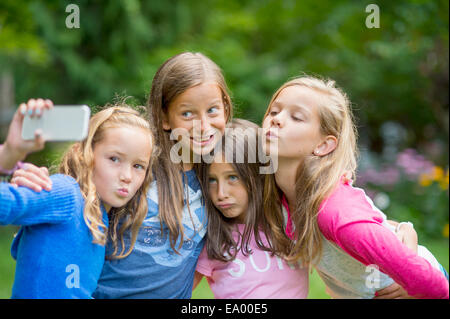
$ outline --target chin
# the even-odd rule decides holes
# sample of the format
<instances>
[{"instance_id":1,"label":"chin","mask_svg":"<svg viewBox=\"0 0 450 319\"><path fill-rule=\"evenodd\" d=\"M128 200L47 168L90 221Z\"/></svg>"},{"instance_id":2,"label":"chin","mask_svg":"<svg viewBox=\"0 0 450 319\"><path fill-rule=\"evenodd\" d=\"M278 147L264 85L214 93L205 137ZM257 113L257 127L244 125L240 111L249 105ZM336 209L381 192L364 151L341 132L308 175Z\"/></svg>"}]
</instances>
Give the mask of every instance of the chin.
<instances>
[{"instance_id":1,"label":"chin","mask_svg":"<svg viewBox=\"0 0 450 319\"><path fill-rule=\"evenodd\" d=\"M278 147L275 146L271 144L267 145L267 143L263 148L263 150L266 156L273 157L278 157L280 154Z\"/></svg>"},{"instance_id":2,"label":"chin","mask_svg":"<svg viewBox=\"0 0 450 319\"><path fill-rule=\"evenodd\" d=\"M110 207L113 208L120 208L126 205L129 201L127 200L123 201L115 201L114 203L110 204Z\"/></svg>"},{"instance_id":3,"label":"chin","mask_svg":"<svg viewBox=\"0 0 450 319\"><path fill-rule=\"evenodd\" d=\"M214 145L207 145L209 146L201 147L194 147L192 148L192 152L197 155L202 156L209 154L214 149Z\"/></svg>"}]
</instances>

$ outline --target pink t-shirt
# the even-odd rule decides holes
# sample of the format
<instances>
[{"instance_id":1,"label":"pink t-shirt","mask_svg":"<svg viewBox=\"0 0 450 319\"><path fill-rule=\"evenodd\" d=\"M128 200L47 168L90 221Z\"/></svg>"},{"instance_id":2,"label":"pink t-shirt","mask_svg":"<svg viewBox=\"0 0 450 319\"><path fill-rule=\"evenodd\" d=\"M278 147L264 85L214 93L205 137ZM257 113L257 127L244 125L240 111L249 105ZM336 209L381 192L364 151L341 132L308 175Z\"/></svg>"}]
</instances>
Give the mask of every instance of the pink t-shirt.
<instances>
[{"instance_id":1,"label":"pink t-shirt","mask_svg":"<svg viewBox=\"0 0 450 319\"><path fill-rule=\"evenodd\" d=\"M377 265L381 271L389 276L406 290L409 295L421 298L449 298L449 284L443 273L435 268L425 259L421 257L400 242L393 232L383 226L383 214L373 206L363 190L352 186L349 182L341 182L327 199L322 202L319 209L318 222L319 228L326 239L340 247L345 252L364 265ZM292 240L293 236L293 229L288 205L284 197L282 202L287 211L287 226L286 233Z\"/></svg>"},{"instance_id":2,"label":"pink t-shirt","mask_svg":"<svg viewBox=\"0 0 450 319\"><path fill-rule=\"evenodd\" d=\"M216 299L303 299L307 297L309 281L307 268L302 268L299 263L288 263L279 257L275 256L271 257L270 253L259 249L253 237L248 244L253 253L248 256L244 256L240 250L238 253L235 260L227 263L215 260L208 259L205 246L199 258L196 271L206 276L211 289ZM260 234L261 238L265 245L267 242L263 233ZM239 224L238 229L243 233L244 225Z\"/></svg>"}]
</instances>

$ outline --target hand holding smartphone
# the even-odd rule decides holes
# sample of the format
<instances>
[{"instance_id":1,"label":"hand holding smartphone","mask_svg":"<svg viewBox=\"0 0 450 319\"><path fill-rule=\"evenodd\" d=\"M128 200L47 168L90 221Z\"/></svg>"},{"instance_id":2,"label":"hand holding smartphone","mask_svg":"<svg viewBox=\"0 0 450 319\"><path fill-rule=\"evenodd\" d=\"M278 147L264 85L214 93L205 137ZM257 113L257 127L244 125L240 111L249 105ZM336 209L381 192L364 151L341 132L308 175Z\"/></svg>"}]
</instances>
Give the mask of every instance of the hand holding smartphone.
<instances>
[{"instance_id":1,"label":"hand holding smartphone","mask_svg":"<svg viewBox=\"0 0 450 319\"><path fill-rule=\"evenodd\" d=\"M25 140L33 140L35 137L35 131L39 128L45 141L81 141L87 136L90 113L90 108L85 105L55 105L52 109L45 112L39 117L35 117L25 116L22 129L22 138Z\"/></svg>"}]
</instances>

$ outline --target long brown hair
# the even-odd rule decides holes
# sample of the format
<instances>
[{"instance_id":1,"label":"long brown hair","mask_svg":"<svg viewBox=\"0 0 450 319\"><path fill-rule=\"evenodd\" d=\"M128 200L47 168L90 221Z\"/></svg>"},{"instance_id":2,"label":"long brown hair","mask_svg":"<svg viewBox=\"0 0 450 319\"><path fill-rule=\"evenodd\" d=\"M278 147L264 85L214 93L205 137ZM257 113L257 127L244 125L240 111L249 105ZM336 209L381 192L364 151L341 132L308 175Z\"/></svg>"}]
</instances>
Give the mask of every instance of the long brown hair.
<instances>
[{"instance_id":1,"label":"long brown hair","mask_svg":"<svg viewBox=\"0 0 450 319\"><path fill-rule=\"evenodd\" d=\"M209 81L216 83L221 90L227 121L232 118L232 105L227 86L220 68L209 58L200 53L185 52L170 58L159 68L154 77L148 102L148 108L156 145L160 148L161 153L154 166L154 175L157 182L159 214L162 232L164 222L168 228L170 245L174 251L178 252L175 246L177 240L181 235L180 248L183 242L183 233L182 214L185 201L185 191L182 177L183 171L182 164L172 163L170 156L170 152L175 142L170 139L170 133L164 130L162 124L164 116L168 111L169 104L178 96L190 88ZM189 205L188 199L185 204Z\"/></svg>"},{"instance_id":2,"label":"long brown hair","mask_svg":"<svg viewBox=\"0 0 450 319\"><path fill-rule=\"evenodd\" d=\"M87 138L72 145L64 155L59 167L59 172L73 177L78 183L85 202L84 213L84 219L94 238L93 242L98 244L105 245L109 233L115 248L111 258L124 258L130 254L137 237L138 231L147 213L148 208L146 196L152 177L152 162L157 154L157 149L154 145L154 141L148 121L139 115L139 112L123 104L122 104L108 107L92 116L89 123L89 129ZM101 202L97 194L96 188L93 182L94 154L94 146L104 138L107 129L128 126L145 130L151 136L152 148L152 154L143 183L131 200L125 206L118 208L111 208L109 212L109 225L108 230L102 220ZM123 238L124 232L131 229L132 236L131 245L126 253ZM125 220L118 231L117 229L120 219ZM121 241L122 251L118 253L118 241Z\"/></svg>"},{"instance_id":3,"label":"long brown hair","mask_svg":"<svg viewBox=\"0 0 450 319\"><path fill-rule=\"evenodd\" d=\"M208 217L206 248L209 258L226 262L234 260L240 250L247 257L251 252L248 246L253 234L257 245L261 250L271 251L270 240L268 240L269 247L265 246L260 235L261 230L266 233L266 237L270 239L270 233L264 221L263 206L264 175L259 174L261 165L257 157L258 149L261 145L258 136L258 126L250 121L239 119L234 119L227 129L221 141L213 151L215 155L220 157L232 166L247 190L248 198L248 209L246 213L244 229L236 241L233 233L237 230L234 221L224 216L214 205L209 196L209 171L211 163L202 164L202 181Z\"/></svg>"},{"instance_id":4,"label":"long brown hair","mask_svg":"<svg viewBox=\"0 0 450 319\"><path fill-rule=\"evenodd\" d=\"M335 82L331 80L324 80L313 77L306 76L293 79L284 84L274 93L264 118L268 115L271 105L284 88L292 86L301 86L309 88L320 94L321 98L317 102L320 121L320 131L324 136L331 135L337 138L337 146L333 151L324 156L309 156L303 159L297 170L296 176L295 191L297 197L294 208L291 214L294 227L295 243L288 239L283 228L283 218L280 201L281 191L277 186L273 176L266 176L264 198L266 219L270 222L275 238L274 245L283 252L287 260L296 260L301 258L304 263L317 264L321 254L322 244L322 236L317 221L320 205L330 194L343 176L355 178L357 162L357 132L355 128L349 100L346 94L340 89L335 86Z\"/></svg>"}]
</instances>

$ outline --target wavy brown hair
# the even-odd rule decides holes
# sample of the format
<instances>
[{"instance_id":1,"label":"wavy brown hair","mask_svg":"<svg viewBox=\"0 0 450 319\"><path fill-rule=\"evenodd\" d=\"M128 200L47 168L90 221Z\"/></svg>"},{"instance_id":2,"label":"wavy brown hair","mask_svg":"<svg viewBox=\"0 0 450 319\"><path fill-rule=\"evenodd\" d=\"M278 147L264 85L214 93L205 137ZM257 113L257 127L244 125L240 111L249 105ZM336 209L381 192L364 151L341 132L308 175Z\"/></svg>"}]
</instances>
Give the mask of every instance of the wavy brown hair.
<instances>
[{"instance_id":1,"label":"wavy brown hair","mask_svg":"<svg viewBox=\"0 0 450 319\"><path fill-rule=\"evenodd\" d=\"M117 208L111 208L109 212L109 225L108 230L102 220L101 201L97 194L96 187L93 181L94 157L94 148L104 137L106 131L111 128L127 126L146 130L151 137L152 133L149 124L135 109L122 104L109 107L93 115L89 123L89 129L87 138L72 145L64 155L59 167L59 172L73 177L78 183L85 202L84 211L84 220L92 234L94 243L105 245L109 234L114 246L114 251L110 258L124 258L130 254L135 243L138 231L147 213L148 208L146 196L152 177L151 167L157 151L152 138L152 155L146 171L144 182L133 197L125 206ZM126 230L131 230L132 238L130 247L126 253L123 239L123 235ZM120 254L118 250L119 240L122 248ZM119 220L124 220L118 230Z\"/></svg>"},{"instance_id":2,"label":"wavy brown hair","mask_svg":"<svg viewBox=\"0 0 450 319\"><path fill-rule=\"evenodd\" d=\"M283 227L284 223L280 200L281 192L275 182L274 176L266 176L264 196L265 215L270 224L275 238L274 243L277 250L282 251L286 259L291 261L301 258L303 263L317 264L321 255L322 247L322 236L317 221L320 205L330 194L343 176L355 178L357 162L357 132L355 127L348 97L342 90L336 87L334 81L305 76L294 79L283 84L274 94L264 117L268 115L273 102L284 88L292 86L301 86L309 88L320 94L321 98L317 102L320 121L320 131L324 136L331 135L337 138L337 146L333 151L324 156L316 156L312 155L305 158L298 168L296 174L295 190L297 197L294 208L291 214L293 224L295 228L294 235L296 242L291 241L286 235Z\"/></svg>"},{"instance_id":3,"label":"wavy brown hair","mask_svg":"<svg viewBox=\"0 0 450 319\"><path fill-rule=\"evenodd\" d=\"M168 227L170 246L177 253L184 240L184 231L182 221L183 208L185 204L189 207L189 201L185 196L185 186L182 179L183 173L182 164L172 162L170 156L171 149L175 143L170 137L170 132L164 130L162 125L164 116L168 111L168 107L175 98L190 88L210 81L216 83L222 92L222 98L225 109L227 122L232 118L232 105L227 86L221 70L212 60L200 53L183 52L170 58L160 67L154 76L148 102L148 110L155 138L155 143L160 149L160 155L154 165L154 171L158 192L159 215L161 227L163 233L163 223ZM178 238L181 238L179 247L174 247Z\"/></svg>"}]
</instances>

